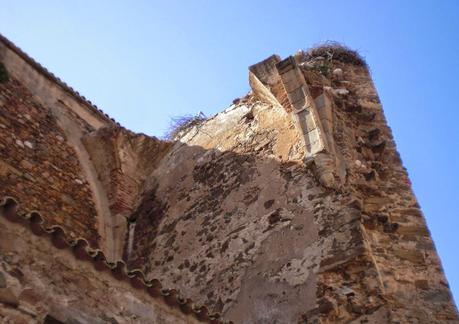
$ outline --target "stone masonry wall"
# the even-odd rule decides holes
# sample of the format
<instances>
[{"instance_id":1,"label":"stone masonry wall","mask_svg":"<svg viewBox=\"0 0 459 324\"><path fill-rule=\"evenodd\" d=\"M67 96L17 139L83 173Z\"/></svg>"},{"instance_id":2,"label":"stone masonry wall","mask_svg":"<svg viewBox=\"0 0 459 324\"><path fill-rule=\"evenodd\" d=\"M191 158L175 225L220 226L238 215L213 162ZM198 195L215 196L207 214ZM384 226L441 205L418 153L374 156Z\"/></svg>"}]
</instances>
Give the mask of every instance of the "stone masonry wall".
<instances>
[{"instance_id":1,"label":"stone masonry wall","mask_svg":"<svg viewBox=\"0 0 459 324\"><path fill-rule=\"evenodd\" d=\"M163 277L168 286L173 287L207 305L214 311L223 313L225 319L240 323L296 323L307 310L315 308L316 270L319 266L323 247L319 244L317 224L314 219L314 208L308 196L323 192L316 180L312 169L304 165L301 158L304 154L299 135L284 109L268 106L248 98L191 130L170 150L150 179L149 190L138 210L133 247L133 265L142 267L149 278Z\"/></svg>"},{"instance_id":2,"label":"stone masonry wall","mask_svg":"<svg viewBox=\"0 0 459 324\"><path fill-rule=\"evenodd\" d=\"M219 323L215 321L200 319L200 309L193 311L192 305L187 304L186 298L180 305L176 295L167 290L161 290L161 284L147 289L144 283L135 276L131 279L117 271L112 270L82 249L66 245L66 235L46 234L40 226L15 216L10 207L5 209L0 206L0 291L0 322L6 324L22 324L43 323L47 324L74 323L82 324L151 323L157 324L196 323L200 322Z\"/></svg>"},{"instance_id":3,"label":"stone masonry wall","mask_svg":"<svg viewBox=\"0 0 459 324\"><path fill-rule=\"evenodd\" d=\"M0 196L12 196L25 202L28 210L38 210L43 213L52 224L62 225L71 235L84 237L94 245L98 246L97 214L88 182L82 170L74 149L68 144L66 135L57 123L56 119L50 111L34 99L30 92L15 79L0 84Z\"/></svg>"},{"instance_id":4,"label":"stone masonry wall","mask_svg":"<svg viewBox=\"0 0 459 324\"><path fill-rule=\"evenodd\" d=\"M108 207L114 220L111 224L115 247L115 253L120 260L124 253L127 260L129 252L125 249L125 242L129 240L128 222L137 217L133 214L140 202L144 193L143 185L149 175L156 167L171 146L171 144L143 134L137 134L115 126L101 128L84 136L83 141L85 148L91 157L91 162L94 166L99 179L104 187L107 194Z\"/></svg>"},{"instance_id":5,"label":"stone masonry wall","mask_svg":"<svg viewBox=\"0 0 459 324\"><path fill-rule=\"evenodd\" d=\"M318 304L322 322L340 322L365 317L371 322L424 323L458 321L457 313L437 255L418 204L410 188L410 183L395 146L390 130L384 117L380 102L365 64L351 64L338 60L320 61L314 65L302 64L304 75L316 96L325 93L332 98L334 119L333 137L346 165L346 182L339 188L336 205L324 203L324 199L315 199L320 222L325 222L321 232L333 236L335 246L345 243L360 242L362 255L342 258L350 250L340 248L330 251L335 260L331 266L323 259L318 277ZM346 209L351 212L355 238L339 237L335 223L340 223ZM329 193L330 199L335 193Z\"/></svg>"},{"instance_id":6,"label":"stone masonry wall","mask_svg":"<svg viewBox=\"0 0 459 324\"><path fill-rule=\"evenodd\" d=\"M71 249L52 254L42 238L28 235L22 225L0 221L0 317L5 321L33 321L126 322L195 322L192 318L176 313L161 303L147 301L144 295L121 282L111 286L109 272L116 275L119 263L106 263L122 258L131 269L141 268L148 278L142 284L160 281L176 295L186 296L237 323L458 323L458 316L433 243L387 124L366 64L352 51L332 46L299 53L284 60L276 55L250 67L249 77L253 92L237 101L226 110L184 131L178 141L171 143L128 131L117 125L85 99L0 36L0 58L11 78L0 82L0 197L11 196L20 201L24 211L38 210L44 217L53 242L63 228L70 240L81 236L105 252L90 250L91 258L105 270L99 273L71 258ZM135 271L130 274L136 281L142 272Z\"/></svg>"},{"instance_id":7,"label":"stone masonry wall","mask_svg":"<svg viewBox=\"0 0 459 324\"><path fill-rule=\"evenodd\" d=\"M354 323L407 323L458 322L457 313L437 256L418 205L411 191L408 178L397 152L369 73L364 63L345 55L337 59L323 57L309 61L300 54L296 58L321 118L329 146L306 161L303 141L290 107L280 107L274 98L280 93L267 94L259 79L251 78L261 96L249 95L227 110L192 128L174 146L147 182L146 195L135 215L132 265L139 266L151 277L167 276L168 285L180 289L216 311L221 311L226 319L242 323L289 322ZM321 179L324 169L331 175L326 182Z\"/></svg>"},{"instance_id":8,"label":"stone masonry wall","mask_svg":"<svg viewBox=\"0 0 459 324\"><path fill-rule=\"evenodd\" d=\"M35 61L0 34L0 62L10 80L3 84L2 93L8 101L3 103L0 115L4 117L6 130L0 135L5 142L4 154L0 155L0 162L3 161L3 175L11 181L14 177L17 191L11 185L2 187L2 193L8 193L44 213L50 212L49 221L64 226L70 235L81 236L102 249L111 261L121 258L127 224L126 220L137 199L137 193L141 180L135 177L140 171L133 175L132 170L118 169L120 159L135 161L135 156L127 154L115 144L112 156L116 158L109 168L115 176L112 181L103 181L104 170L100 171L97 159L100 154L92 151L85 145L84 140L102 128L117 129L120 138L128 139L132 133L121 127L89 101ZM16 142L15 136L25 137ZM134 135L138 138L147 138L143 135ZM21 199L29 194L31 199ZM26 146L33 145L39 143L34 148ZM24 140L26 145L20 148ZM132 166L129 162L123 165Z\"/></svg>"},{"instance_id":9,"label":"stone masonry wall","mask_svg":"<svg viewBox=\"0 0 459 324\"><path fill-rule=\"evenodd\" d=\"M343 84L350 94L336 96L337 113L347 122L346 139L351 145L342 145L345 149L348 166L348 190L355 197L362 216L362 232L368 245L369 254L374 261L382 285L381 290L391 312L391 320L395 322L415 322L422 323L452 321L458 321L457 313L437 254L418 203L411 189L409 178L398 153L390 130L385 119L376 91L366 68L349 65L339 64L334 66L341 68L344 72L342 79L334 78L333 82L335 86Z\"/></svg>"}]
</instances>

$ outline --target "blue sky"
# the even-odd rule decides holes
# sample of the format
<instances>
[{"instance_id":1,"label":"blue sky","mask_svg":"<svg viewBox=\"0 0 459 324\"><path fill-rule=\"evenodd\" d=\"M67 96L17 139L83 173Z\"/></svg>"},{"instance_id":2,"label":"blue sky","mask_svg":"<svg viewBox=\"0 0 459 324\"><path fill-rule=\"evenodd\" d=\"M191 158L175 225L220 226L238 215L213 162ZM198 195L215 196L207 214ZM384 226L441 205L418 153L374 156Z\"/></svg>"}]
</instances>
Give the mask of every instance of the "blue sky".
<instances>
[{"instance_id":1,"label":"blue sky","mask_svg":"<svg viewBox=\"0 0 459 324\"><path fill-rule=\"evenodd\" d=\"M459 90L459 1L257 1L184 1L131 1L128 6L126 1L43 1L0 0L0 32L126 127L151 135L163 136L172 116L202 112L212 115L229 105L233 99L244 95L248 90L247 67L274 53L285 56L329 39L342 42L359 51L367 60L400 152L427 220L456 300L459 300L459 131L459 111L457 94Z\"/></svg>"}]
</instances>

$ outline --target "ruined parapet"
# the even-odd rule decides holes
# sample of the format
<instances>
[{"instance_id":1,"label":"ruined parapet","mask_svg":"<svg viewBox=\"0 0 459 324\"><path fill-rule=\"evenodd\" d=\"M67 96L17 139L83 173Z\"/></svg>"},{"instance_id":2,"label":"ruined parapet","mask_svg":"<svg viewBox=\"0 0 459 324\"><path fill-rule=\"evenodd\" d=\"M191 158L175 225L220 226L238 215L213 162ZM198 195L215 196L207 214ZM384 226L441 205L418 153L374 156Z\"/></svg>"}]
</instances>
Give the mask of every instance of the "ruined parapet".
<instances>
[{"instance_id":1,"label":"ruined parapet","mask_svg":"<svg viewBox=\"0 0 459 324\"><path fill-rule=\"evenodd\" d=\"M275 65L281 78L283 86L288 96L289 101L292 107L295 118L303 135L306 148L306 159L314 156L314 155L327 149L328 146L317 110L313 99L309 92L309 90L302 73L296 63L294 58L291 56Z\"/></svg>"},{"instance_id":2,"label":"ruined parapet","mask_svg":"<svg viewBox=\"0 0 459 324\"><path fill-rule=\"evenodd\" d=\"M323 185L329 188L337 188L344 179L345 175L342 171L342 162L336 154L335 144L333 137L333 108L326 92L313 99L301 70L293 55L281 61L278 56L273 55L265 60L250 67L250 77L252 89L256 96L268 103L283 106L286 111L290 113L303 137L305 148L305 159L314 161L319 179ZM285 93L287 98L282 105L279 101L275 101L271 98L279 98L279 93ZM275 86L284 88L282 92L278 91L269 93L269 89L274 89ZM315 106L317 99L320 110Z\"/></svg>"},{"instance_id":3,"label":"ruined parapet","mask_svg":"<svg viewBox=\"0 0 459 324\"><path fill-rule=\"evenodd\" d=\"M457 322L457 314L436 254L383 115L382 109L367 68L349 52L342 51L337 55L306 59L300 55L282 62L274 56L250 68L250 79L258 81L253 96L232 106L185 133L166 156L152 175L156 185L145 197L140 209L133 247L133 257L149 276L168 276L168 283L186 291L213 309L223 313L224 318L243 323L269 322L374 323L406 323ZM277 83L282 85L290 106L284 108L273 88Z\"/></svg>"},{"instance_id":4,"label":"ruined parapet","mask_svg":"<svg viewBox=\"0 0 459 324\"><path fill-rule=\"evenodd\" d=\"M255 95L263 101L267 103L281 107L283 107L289 111L291 111L290 104L276 68L276 64L282 61L278 55L272 55L266 59L249 67L249 83Z\"/></svg>"}]
</instances>

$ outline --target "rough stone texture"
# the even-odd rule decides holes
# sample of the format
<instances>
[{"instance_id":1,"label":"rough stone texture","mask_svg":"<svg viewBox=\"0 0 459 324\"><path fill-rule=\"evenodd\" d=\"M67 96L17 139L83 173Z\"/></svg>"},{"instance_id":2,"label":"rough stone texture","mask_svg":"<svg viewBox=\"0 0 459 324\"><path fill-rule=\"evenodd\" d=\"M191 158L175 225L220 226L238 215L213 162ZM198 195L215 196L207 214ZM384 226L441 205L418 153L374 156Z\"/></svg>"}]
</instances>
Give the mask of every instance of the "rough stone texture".
<instances>
[{"instance_id":1,"label":"rough stone texture","mask_svg":"<svg viewBox=\"0 0 459 324\"><path fill-rule=\"evenodd\" d=\"M277 55L273 55L268 58L260 62L249 67L249 82L254 93L261 99L268 99L268 103L280 106L290 111L292 108L288 99L286 91L282 83L276 68L276 64L280 62L281 58Z\"/></svg>"},{"instance_id":2,"label":"rough stone texture","mask_svg":"<svg viewBox=\"0 0 459 324\"><path fill-rule=\"evenodd\" d=\"M191 130L182 140L187 143L177 143L153 174L152 190L139 208L134 239L134 253L138 255L137 265L152 276L164 276L167 283L212 306L214 310L229 313L228 318L236 322L275 319L282 321L295 319L301 309L314 305L315 276L312 270L319 265L320 248L314 245L317 235L314 222L313 207L305 195L307 188L315 187L312 172L301 163L302 146L290 147L290 143L300 142L300 136L282 108L272 108L265 105L244 103L212 118L198 129ZM294 301L299 298L305 301L302 306ZM256 291L256 299L250 296Z\"/></svg>"},{"instance_id":3,"label":"rough stone texture","mask_svg":"<svg viewBox=\"0 0 459 324\"><path fill-rule=\"evenodd\" d=\"M139 203L143 192L143 185L147 177L170 147L170 143L160 141L142 134L136 134L114 126L101 128L84 136L83 141L85 148L89 154L98 176L106 192L112 222L106 225L111 225L111 232L113 236L113 255L120 259L123 255L124 243L127 238L127 220L132 221L132 215L135 208ZM129 251L124 251L127 260Z\"/></svg>"},{"instance_id":4,"label":"rough stone texture","mask_svg":"<svg viewBox=\"0 0 459 324\"><path fill-rule=\"evenodd\" d=\"M251 96L189 131L171 150L150 178L147 194L138 210L133 249L137 260L132 263L141 267L150 275L164 277L169 286L177 287L224 314L225 318L244 323L315 321L328 322L423 323L457 321L457 314L437 257L417 203L410 189L408 178L399 158L368 71L364 67L332 60L330 69L339 68L343 74L324 74L303 65L303 74L318 108L328 106L319 116L328 127L324 133L334 145L325 152L315 155L313 160L305 163L301 135L290 109L283 109L269 100L265 103ZM324 169L332 172L332 186L321 179Z\"/></svg>"},{"instance_id":5,"label":"rough stone texture","mask_svg":"<svg viewBox=\"0 0 459 324\"><path fill-rule=\"evenodd\" d=\"M0 61L9 75L9 81L0 84L0 126L2 130L0 137L0 179L5 185L0 188L0 195L12 196L21 201L27 210L39 209L50 223L62 225L71 237L83 237L95 247L100 247L111 261L122 258L125 238L127 234L128 220L140 198L143 182L170 145L142 134L135 134L119 126L89 102L38 64L0 35Z\"/></svg>"},{"instance_id":6,"label":"rough stone texture","mask_svg":"<svg viewBox=\"0 0 459 324\"><path fill-rule=\"evenodd\" d=\"M5 324L56 323L100 324L133 323L199 323L194 316L183 313L179 308L168 306L161 297L153 298L144 290L132 288L128 282L114 279L110 272L96 270L97 266L89 262L77 260L69 249L56 249L46 236L36 236L26 227L20 224L9 222L3 216L0 220L0 280L0 322Z\"/></svg>"},{"instance_id":7,"label":"rough stone texture","mask_svg":"<svg viewBox=\"0 0 459 324\"><path fill-rule=\"evenodd\" d=\"M27 203L27 210L39 210L46 214L47 218L51 223L61 225L75 236L82 236L89 240L94 246L98 246L97 214L88 182L83 172L74 150L67 142L65 133L58 124L55 117L46 109L35 100L28 90L15 80L11 80L7 83L0 84L0 157L0 196L12 196Z\"/></svg>"},{"instance_id":8,"label":"rough stone texture","mask_svg":"<svg viewBox=\"0 0 459 324\"><path fill-rule=\"evenodd\" d=\"M131 269L140 268L149 279L160 279L164 287L173 288L229 320L239 323L458 323L457 312L422 214L414 196L365 63L340 48L340 55L313 56L300 53L283 61L276 55L250 67L249 81L253 91L220 113L183 131L176 142L167 142L123 129L1 37L0 58L10 76L0 84L0 180L8 185L0 187L0 194L20 199L26 210L39 209L50 224L61 225L71 237L82 236L102 250L108 261L124 260ZM50 309L61 309L63 304L53 294L80 301L79 316L87 321L112 317L121 322L156 311L160 304L150 306L139 294L136 310L127 315L103 302L108 291L116 296L114 305L128 303L122 295L134 294L131 287L108 283L85 268L79 269L66 259L56 270L68 280L46 272L43 265L52 263L47 247L14 227L0 246L24 263L27 274L25 287L54 282L51 290L40 290L49 302L46 311L32 310L35 318L55 317ZM24 302L13 287L7 270L0 275L0 314L16 312ZM72 288L80 279L95 287L88 298ZM164 321L178 321L174 314L164 313ZM324 144L312 151L310 144L315 142ZM17 263L4 259L8 267L17 267ZM295 81L287 72L295 70Z\"/></svg>"}]
</instances>

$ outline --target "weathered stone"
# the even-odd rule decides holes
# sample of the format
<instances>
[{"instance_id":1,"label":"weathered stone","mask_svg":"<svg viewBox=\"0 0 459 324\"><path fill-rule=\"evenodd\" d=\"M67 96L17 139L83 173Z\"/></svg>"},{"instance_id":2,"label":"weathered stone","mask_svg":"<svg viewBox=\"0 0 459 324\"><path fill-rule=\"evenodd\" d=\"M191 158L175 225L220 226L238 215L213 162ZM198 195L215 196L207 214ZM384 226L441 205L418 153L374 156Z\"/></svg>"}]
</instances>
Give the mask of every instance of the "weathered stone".
<instances>
[{"instance_id":1,"label":"weathered stone","mask_svg":"<svg viewBox=\"0 0 459 324\"><path fill-rule=\"evenodd\" d=\"M442 303L451 301L451 298L449 292L445 290L441 290L437 291L431 292L425 295L424 299L427 301L435 303Z\"/></svg>"},{"instance_id":2,"label":"weathered stone","mask_svg":"<svg viewBox=\"0 0 459 324\"><path fill-rule=\"evenodd\" d=\"M25 170L29 170L33 169L34 165L34 163L33 165L30 161L24 160L23 159L20 163L20 166L24 168Z\"/></svg>"},{"instance_id":3,"label":"weathered stone","mask_svg":"<svg viewBox=\"0 0 459 324\"><path fill-rule=\"evenodd\" d=\"M33 143L32 143L29 141L25 141L24 144L24 146L30 149L33 149L34 147Z\"/></svg>"},{"instance_id":4,"label":"weathered stone","mask_svg":"<svg viewBox=\"0 0 459 324\"><path fill-rule=\"evenodd\" d=\"M19 303L19 301L17 297L11 289L12 288L0 288L0 303L2 303L10 306L17 307Z\"/></svg>"},{"instance_id":5,"label":"weathered stone","mask_svg":"<svg viewBox=\"0 0 459 324\"><path fill-rule=\"evenodd\" d=\"M6 288L6 281L5 277L1 271L0 273L0 288Z\"/></svg>"},{"instance_id":6,"label":"weathered stone","mask_svg":"<svg viewBox=\"0 0 459 324\"><path fill-rule=\"evenodd\" d=\"M282 60L275 55L250 68L249 79L253 92L236 100L223 112L182 129L174 141L168 142L126 130L111 120L85 99L44 70L0 36L0 59L11 73L11 81L0 85L1 110L0 155L0 199L10 195L20 202L17 206L10 198L2 209L0 242L7 279L3 287L8 305L0 305L0 317L31 323L43 320L80 323L194 323L196 319L186 314L192 307L173 297L176 289L182 296L209 307L197 316L204 319L205 313L220 312L223 319L241 323L294 323L303 320L325 323L434 323L458 319L436 253L385 119L368 71L349 51L347 60L341 60L321 48ZM105 263L123 258L129 269L140 268L154 295L164 294L164 298L150 298L144 290L135 288L143 285L143 279L137 271L124 278L120 263ZM43 218L50 239L33 235L21 224L30 221L33 233L48 236L39 225ZM93 258L86 256L86 241L103 252L90 251ZM37 210L28 220L14 217ZM94 264L78 262L74 255L82 259L94 259ZM55 251L49 242L62 249Z\"/></svg>"},{"instance_id":7,"label":"weathered stone","mask_svg":"<svg viewBox=\"0 0 459 324\"><path fill-rule=\"evenodd\" d=\"M395 249L393 253L394 253L394 255L404 260L406 260L415 263L420 263L424 262L424 255L420 252L416 250L415 250Z\"/></svg>"},{"instance_id":8,"label":"weathered stone","mask_svg":"<svg viewBox=\"0 0 459 324\"><path fill-rule=\"evenodd\" d=\"M410 235L425 236L429 236L429 233L426 227L417 225L409 226L405 226L401 225L400 227L399 225L397 232L402 235Z\"/></svg>"},{"instance_id":9,"label":"weathered stone","mask_svg":"<svg viewBox=\"0 0 459 324\"><path fill-rule=\"evenodd\" d=\"M343 70L341 68L337 68L335 69L334 69L332 73L333 73L333 76L337 78L339 80L341 80L343 77Z\"/></svg>"},{"instance_id":10,"label":"weathered stone","mask_svg":"<svg viewBox=\"0 0 459 324\"><path fill-rule=\"evenodd\" d=\"M385 197L370 197L366 199L365 198L363 209L365 212L370 213L376 212L380 210L385 207L393 201L389 198Z\"/></svg>"},{"instance_id":11,"label":"weathered stone","mask_svg":"<svg viewBox=\"0 0 459 324\"><path fill-rule=\"evenodd\" d=\"M338 88L340 89L335 89L334 88L333 93L340 96L344 96L349 94L349 90L348 90L344 88Z\"/></svg>"},{"instance_id":12,"label":"weathered stone","mask_svg":"<svg viewBox=\"0 0 459 324\"><path fill-rule=\"evenodd\" d=\"M429 289L428 281L426 280L416 280L415 282L415 286L420 289L426 290Z\"/></svg>"}]
</instances>

